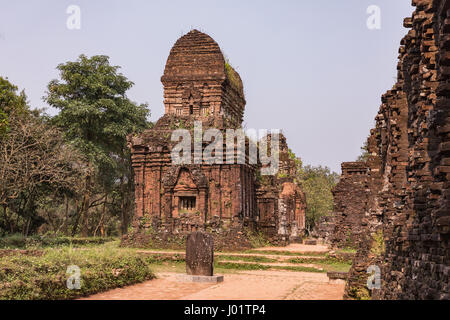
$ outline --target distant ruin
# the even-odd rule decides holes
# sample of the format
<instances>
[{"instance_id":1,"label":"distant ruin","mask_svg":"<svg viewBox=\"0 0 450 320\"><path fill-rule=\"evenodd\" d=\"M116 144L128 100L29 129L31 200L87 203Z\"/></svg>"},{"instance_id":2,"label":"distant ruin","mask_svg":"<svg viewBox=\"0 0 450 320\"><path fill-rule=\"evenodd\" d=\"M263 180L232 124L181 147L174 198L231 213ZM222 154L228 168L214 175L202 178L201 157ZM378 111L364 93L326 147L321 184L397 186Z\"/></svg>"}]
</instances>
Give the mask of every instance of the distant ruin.
<instances>
[{"instance_id":1,"label":"distant ruin","mask_svg":"<svg viewBox=\"0 0 450 320\"><path fill-rule=\"evenodd\" d=\"M318 237L336 247L356 247L364 229L363 226L363 217L368 200L369 192L367 184L368 180L368 168L366 163L362 162L346 162L341 165L342 174L338 183L332 191L334 199L334 212L327 216L322 217L318 227L317 234Z\"/></svg>"}]
</instances>

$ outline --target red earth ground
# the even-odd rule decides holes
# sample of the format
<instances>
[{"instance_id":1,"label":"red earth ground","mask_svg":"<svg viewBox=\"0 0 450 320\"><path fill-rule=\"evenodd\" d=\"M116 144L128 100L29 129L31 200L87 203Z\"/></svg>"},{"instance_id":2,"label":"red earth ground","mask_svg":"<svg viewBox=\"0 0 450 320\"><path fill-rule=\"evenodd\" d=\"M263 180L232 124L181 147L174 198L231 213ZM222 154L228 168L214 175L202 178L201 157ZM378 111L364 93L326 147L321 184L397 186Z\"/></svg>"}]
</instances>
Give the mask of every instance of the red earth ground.
<instances>
[{"instance_id":1,"label":"red earth ground","mask_svg":"<svg viewBox=\"0 0 450 320\"><path fill-rule=\"evenodd\" d=\"M278 270L274 271L238 271L224 275L224 282L217 284L193 283L187 283L179 281L177 272L163 272L157 273L157 279L138 284L93 295L82 299L94 300L214 300L342 300L345 285L343 281L330 282L325 273L307 272L298 272ZM264 248L260 250L299 252L297 253L316 252L327 252L328 248L324 246L310 246L294 244L283 248Z\"/></svg>"}]
</instances>

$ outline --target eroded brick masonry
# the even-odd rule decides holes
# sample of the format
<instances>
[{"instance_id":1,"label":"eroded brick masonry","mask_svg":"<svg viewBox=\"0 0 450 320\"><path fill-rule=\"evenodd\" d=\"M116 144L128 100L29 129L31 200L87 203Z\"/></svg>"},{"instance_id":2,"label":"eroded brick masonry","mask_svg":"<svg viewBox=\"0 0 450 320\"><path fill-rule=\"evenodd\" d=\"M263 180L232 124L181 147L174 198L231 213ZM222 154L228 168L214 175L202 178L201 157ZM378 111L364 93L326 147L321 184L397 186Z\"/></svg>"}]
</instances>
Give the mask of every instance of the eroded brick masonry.
<instances>
[{"instance_id":1,"label":"eroded brick masonry","mask_svg":"<svg viewBox=\"0 0 450 320\"><path fill-rule=\"evenodd\" d=\"M253 142L246 138L246 153L232 156L245 158L244 163L227 164L226 129L241 129L246 104L243 86L240 76L226 61L217 43L209 36L195 29L177 40L171 51L161 80L164 87L164 99L165 113L152 128L139 135L129 137L129 143L132 153L132 164L135 174L135 227L141 235L150 230L157 234L163 242L175 236L183 237L192 231L207 230L216 236L218 245L237 247L249 245L245 236L246 230L261 231L272 238L287 241L302 235L305 225L305 199L301 190L287 173L293 173L284 136L280 144L281 172L287 175L280 177L261 178L260 172L261 164L250 164L248 149ZM194 140L194 121L200 121L203 129L213 128L222 131L224 164L206 164L204 159L197 164L183 165L173 165L170 152L177 143L170 140L174 129L189 129ZM203 142L201 150L196 150L192 140L192 158L206 149L210 142Z\"/></svg>"},{"instance_id":2,"label":"eroded brick masonry","mask_svg":"<svg viewBox=\"0 0 450 320\"><path fill-rule=\"evenodd\" d=\"M405 19L404 26L410 30L400 43L397 83L382 98L382 104L376 118L376 126L371 132L368 142L369 158L363 165L367 166L365 203L361 203L360 208L353 213L355 221L360 219L358 250L348 277L345 297L352 299L368 298L385 299L450 299L449 275L450 271L450 192L449 188L450 166L450 119L449 115L450 101L450 0L412 0L416 9L411 18ZM381 271L381 288L368 289L366 282L368 277L367 268L372 265L378 266ZM335 194L338 202L341 198L347 203L336 206L344 212L353 206L352 199ZM342 238L332 232L326 236L331 239ZM360 190L356 183L353 190Z\"/></svg>"}]
</instances>

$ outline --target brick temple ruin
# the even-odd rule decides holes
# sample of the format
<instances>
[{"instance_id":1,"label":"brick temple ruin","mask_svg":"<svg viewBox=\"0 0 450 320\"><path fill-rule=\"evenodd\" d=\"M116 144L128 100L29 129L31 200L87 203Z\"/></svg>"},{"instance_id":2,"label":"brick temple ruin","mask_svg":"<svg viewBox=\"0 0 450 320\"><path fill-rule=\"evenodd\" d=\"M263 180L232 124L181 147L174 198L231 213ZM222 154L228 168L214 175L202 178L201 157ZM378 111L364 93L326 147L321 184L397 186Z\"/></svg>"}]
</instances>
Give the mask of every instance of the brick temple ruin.
<instances>
[{"instance_id":1,"label":"brick temple ruin","mask_svg":"<svg viewBox=\"0 0 450 320\"><path fill-rule=\"evenodd\" d=\"M196 121L201 123L203 129L212 128L219 130L226 136L226 129L241 129L246 102L242 80L239 75L226 61L218 44L206 34L193 29L177 41L171 50L161 79L164 89L165 115L156 122L155 126L139 135L128 137L132 155L132 164L135 175L135 202L134 227L143 235L150 229L160 236L163 242L176 236L185 237L188 233L199 230L209 231L218 238L218 246L222 244L237 247L246 245L245 229L262 232L274 241L285 241L294 240L303 234L305 226L305 197L299 186L294 182L295 164L289 156L289 151L284 136L280 134L280 172L278 176L260 177L261 164L250 164L248 152L244 156L245 162L237 164L209 164L204 162L187 165L173 165L170 153L176 144L170 140L174 129L193 130ZM246 147L253 142L246 138ZM203 143L201 152L207 146ZM224 145L223 154L227 152Z\"/></svg>"},{"instance_id":2,"label":"brick temple ruin","mask_svg":"<svg viewBox=\"0 0 450 320\"><path fill-rule=\"evenodd\" d=\"M348 276L345 297L349 299L450 299L450 183L450 7L450 0L412 0L416 9L411 18L404 19L404 26L410 30L400 43L397 83L382 98L382 104L376 117L376 127L371 130L368 140L368 159L363 163L343 163L343 176L335 191L335 212L323 220L318 232L320 237L340 248L348 244L358 249ZM373 264L381 269L381 287L370 290L366 286L368 276L367 270ZM350 174L349 169L359 171Z\"/></svg>"}]
</instances>

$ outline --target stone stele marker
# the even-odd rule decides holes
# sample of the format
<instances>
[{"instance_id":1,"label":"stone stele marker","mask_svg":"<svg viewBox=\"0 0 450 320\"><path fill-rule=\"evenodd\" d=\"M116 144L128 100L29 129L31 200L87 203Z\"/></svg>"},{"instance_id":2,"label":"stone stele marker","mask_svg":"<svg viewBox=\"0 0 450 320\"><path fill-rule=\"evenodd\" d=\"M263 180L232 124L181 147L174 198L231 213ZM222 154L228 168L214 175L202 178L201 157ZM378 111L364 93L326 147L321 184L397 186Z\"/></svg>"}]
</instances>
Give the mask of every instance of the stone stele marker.
<instances>
[{"instance_id":1,"label":"stone stele marker","mask_svg":"<svg viewBox=\"0 0 450 320\"><path fill-rule=\"evenodd\" d=\"M214 243L212 235L202 232L195 232L188 235L186 243L186 269L187 275L183 276L183 279L190 282L211 282L215 283L223 281L223 276L213 276L214 260Z\"/></svg>"}]
</instances>

